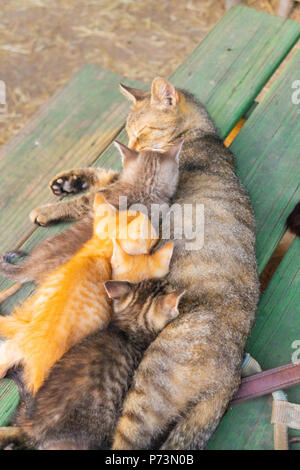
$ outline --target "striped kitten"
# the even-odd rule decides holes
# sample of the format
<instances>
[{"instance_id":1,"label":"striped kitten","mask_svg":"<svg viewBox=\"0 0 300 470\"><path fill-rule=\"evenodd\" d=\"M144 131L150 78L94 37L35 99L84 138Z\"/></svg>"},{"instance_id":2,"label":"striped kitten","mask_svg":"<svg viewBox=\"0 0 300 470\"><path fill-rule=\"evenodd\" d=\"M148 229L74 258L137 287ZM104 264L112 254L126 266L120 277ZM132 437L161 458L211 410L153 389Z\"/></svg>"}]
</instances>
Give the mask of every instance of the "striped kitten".
<instances>
[{"instance_id":1,"label":"striped kitten","mask_svg":"<svg viewBox=\"0 0 300 470\"><path fill-rule=\"evenodd\" d=\"M44 384L33 399L27 398L14 423L21 428L19 437L30 447L41 449L95 449L106 448L111 445L113 431L121 412L123 400L132 380L132 376L140 361L145 350L161 329L178 315L178 304L183 292L170 292L165 282L157 280L148 280L136 285L125 281L109 281L104 284L108 294L113 300L114 313L111 322L106 329L93 334L74 347L54 366Z\"/></svg>"},{"instance_id":2,"label":"striped kitten","mask_svg":"<svg viewBox=\"0 0 300 470\"><path fill-rule=\"evenodd\" d=\"M224 146L212 121L203 106L188 93L177 89L166 80L158 78L153 81L150 93L123 87L123 91L134 103L127 122L129 145L139 151L149 148L166 149L178 139L185 139L180 158L178 189L173 199L176 204L204 204L205 227L203 248L192 249L191 242L185 234L193 232L195 227L193 218L187 218L183 240L175 240L175 246L168 280L174 288L187 289L180 311L182 314L162 331L158 337L149 347L135 375L134 381L125 401L124 409L116 430L113 449L141 449L158 448L161 444L163 449L203 449L217 426L240 382L243 353L246 341L253 323L259 294L255 250L254 216L249 200L235 173L233 153ZM175 229L181 221L175 216Z\"/></svg>"}]
</instances>

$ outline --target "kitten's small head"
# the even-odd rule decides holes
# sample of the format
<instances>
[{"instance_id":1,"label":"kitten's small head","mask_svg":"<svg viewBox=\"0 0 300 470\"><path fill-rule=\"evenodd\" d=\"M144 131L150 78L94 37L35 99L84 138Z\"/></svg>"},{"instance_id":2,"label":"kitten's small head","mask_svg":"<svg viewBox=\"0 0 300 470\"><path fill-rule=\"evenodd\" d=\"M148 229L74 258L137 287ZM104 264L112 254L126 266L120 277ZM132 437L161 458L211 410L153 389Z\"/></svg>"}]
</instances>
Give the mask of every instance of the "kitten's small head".
<instances>
[{"instance_id":1,"label":"kitten's small head","mask_svg":"<svg viewBox=\"0 0 300 470\"><path fill-rule=\"evenodd\" d=\"M136 150L151 149L165 149L186 131L196 126L206 131L211 131L215 129L204 108L188 93L177 89L169 82L165 79L158 77L153 80L150 92L139 90L120 85L122 93L133 102L133 106L127 120L126 128L129 138L129 147Z\"/></svg>"},{"instance_id":2,"label":"kitten's small head","mask_svg":"<svg viewBox=\"0 0 300 470\"><path fill-rule=\"evenodd\" d=\"M96 193L94 203L94 233L99 239L109 241L114 238L118 238L123 249L132 254L148 253L158 240L158 235L147 216L137 211L119 211L113 206L109 204L101 193Z\"/></svg>"},{"instance_id":3,"label":"kitten's small head","mask_svg":"<svg viewBox=\"0 0 300 470\"><path fill-rule=\"evenodd\" d=\"M183 143L182 139L176 142L163 151L157 151L149 150L139 152L126 146L119 142L115 141L115 145L121 154L123 169L120 179L141 188L141 190L150 194L154 191L170 198L174 195L176 190L179 176L179 156Z\"/></svg>"},{"instance_id":4,"label":"kitten's small head","mask_svg":"<svg viewBox=\"0 0 300 470\"><path fill-rule=\"evenodd\" d=\"M179 313L178 306L184 291L177 291L169 292L169 287L165 281L151 279L137 284L126 281L106 281L105 286L106 290L110 298L113 299L113 305L114 313L112 322L122 330L128 333L135 335L137 339L144 336L150 339L155 337L166 325L177 317Z\"/></svg>"},{"instance_id":5,"label":"kitten's small head","mask_svg":"<svg viewBox=\"0 0 300 470\"><path fill-rule=\"evenodd\" d=\"M154 278L163 278L169 273L169 267L174 247L173 242L169 242L162 247L158 249L153 253L149 254L131 255L126 252L122 247L120 241L114 239L113 255L111 259L112 273L113 280L127 280L133 282L140 282L147 279Z\"/></svg>"}]
</instances>

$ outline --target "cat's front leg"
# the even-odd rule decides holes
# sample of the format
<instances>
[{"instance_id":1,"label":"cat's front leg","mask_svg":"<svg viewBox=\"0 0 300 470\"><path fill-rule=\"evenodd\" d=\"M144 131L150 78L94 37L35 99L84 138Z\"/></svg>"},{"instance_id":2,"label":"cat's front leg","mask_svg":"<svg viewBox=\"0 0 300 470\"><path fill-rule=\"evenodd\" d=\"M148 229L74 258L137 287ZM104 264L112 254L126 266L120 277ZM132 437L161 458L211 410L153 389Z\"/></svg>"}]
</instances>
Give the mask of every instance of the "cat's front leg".
<instances>
[{"instance_id":1,"label":"cat's front leg","mask_svg":"<svg viewBox=\"0 0 300 470\"><path fill-rule=\"evenodd\" d=\"M73 199L53 204L47 204L39 207L35 209L31 212L29 216L31 221L36 224L41 226L45 226L63 221L75 221L81 219L88 214L92 208L93 203L95 194L91 192L79 196Z\"/></svg>"},{"instance_id":2,"label":"cat's front leg","mask_svg":"<svg viewBox=\"0 0 300 470\"><path fill-rule=\"evenodd\" d=\"M118 173L112 170L106 170L102 168L85 168L81 169L76 169L63 172L55 176L50 183L50 188L55 196L59 196L72 194L76 194L83 191L95 191L105 187L118 177Z\"/></svg>"}]
</instances>

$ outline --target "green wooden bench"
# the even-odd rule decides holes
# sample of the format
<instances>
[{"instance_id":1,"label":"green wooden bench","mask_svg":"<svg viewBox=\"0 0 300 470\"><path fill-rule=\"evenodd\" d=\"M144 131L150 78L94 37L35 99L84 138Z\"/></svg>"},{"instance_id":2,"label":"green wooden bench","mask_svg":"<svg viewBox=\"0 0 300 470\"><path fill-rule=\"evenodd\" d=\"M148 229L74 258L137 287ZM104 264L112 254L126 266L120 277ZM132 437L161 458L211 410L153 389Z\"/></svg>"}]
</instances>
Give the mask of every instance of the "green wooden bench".
<instances>
[{"instance_id":1,"label":"green wooden bench","mask_svg":"<svg viewBox=\"0 0 300 470\"><path fill-rule=\"evenodd\" d=\"M285 232L285 219L300 199L300 107L292 103L292 82L299 78L300 62L300 50L291 60L258 106L253 106L256 97L300 37L300 24L244 7L237 7L230 10L170 78L174 85L191 91L207 108L220 130L221 135L224 139L239 120L253 110L231 147L236 156L238 173L249 192L255 211L257 223L257 257L261 273ZM122 77L89 64L79 71L32 120L21 134L0 150L0 172L1 176L0 201L1 224L0 237L1 252L15 248L30 250L43 239L66 228L66 224L48 228L33 227L28 218L30 210L40 204L54 200L47 188L49 180L59 171L74 167L94 165L116 168L120 166L120 159L112 143L113 138L127 143L124 122L129 106L117 89ZM265 369L291 362L291 343L300 337L300 240L295 240L280 265L260 301L256 324L246 347ZM209 449L272 449L271 397L262 397L229 409L208 446ZM18 401L17 387L9 380L5 379L0 382L0 426L7 424ZM9 313L15 304L25 298L34 287L27 285L12 298L1 305L1 313ZM300 403L300 386L290 390L288 394L291 401ZM0 290L11 284L0 278ZM126 84L143 87L140 83L127 80Z\"/></svg>"}]
</instances>

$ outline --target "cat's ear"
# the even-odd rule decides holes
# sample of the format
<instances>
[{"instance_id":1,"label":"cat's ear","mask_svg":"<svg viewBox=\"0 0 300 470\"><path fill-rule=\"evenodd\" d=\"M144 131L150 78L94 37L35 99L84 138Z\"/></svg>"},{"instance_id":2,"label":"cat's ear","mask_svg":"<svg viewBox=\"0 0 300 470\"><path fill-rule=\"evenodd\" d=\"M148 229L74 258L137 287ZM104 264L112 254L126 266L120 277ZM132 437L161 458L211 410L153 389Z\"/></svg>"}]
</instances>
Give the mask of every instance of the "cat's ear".
<instances>
[{"instance_id":1,"label":"cat's ear","mask_svg":"<svg viewBox=\"0 0 300 470\"><path fill-rule=\"evenodd\" d=\"M108 295L111 299L117 300L128 295L133 289L133 284L127 281L116 281L113 280L109 281L105 281L104 286Z\"/></svg>"},{"instance_id":2,"label":"cat's ear","mask_svg":"<svg viewBox=\"0 0 300 470\"><path fill-rule=\"evenodd\" d=\"M178 306L181 299L185 292L185 290L182 290L178 291L174 291L161 297L159 300L159 308L161 309L161 313L165 315L167 320L172 320L176 318L179 314Z\"/></svg>"},{"instance_id":3,"label":"cat's ear","mask_svg":"<svg viewBox=\"0 0 300 470\"><path fill-rule=\"evenodd\" d=\"M169 267L171 259L173 253L174 245L172 241L171 241L167 243L162 247L160 248L150 256L154 264L155 270L153 274L156 277L163 277L167 275L169 271Z\"/></svg>"},{"instance_id":4,"label":"cat's ear","mask_svg":"<svg viewBox=\"0 0 300 470\"><path fill-rule=\"evenodd\" d=\"M167 150L162 154L166 157L172 160L175 160L176 163L179 163L179 158L180 154L184 141L183 139L178 141L171 146L167 148Z\"/></svg>"},{"instance_id":5,"label":"cat's ear","mask_svg":"<svg viewBox=\"0 0 300 470\"><path fill-rule=\"evenodd\" d=\"M158 77L153 80L151 90L151 105L159 107L163 109L170 109L174 108L178 104L179 98L178 92L174 86L165 79Z\"/></svg>"},{"instance_id":6,"label":"cat's ear","mask_svg":"<svg viewBox=\"0 0 300 470\"><path fill-rule=\"evenodd\" d=\"M104 196L100 193L96 193L95 195L94 202L94 210L95 216L98 220L101 218L108 216L112 216L116 214L117 210L114 206L108 203Z\"/></svg>"},{"instance_id":7,"label":"cat's ear","mask_svg":"<svg viewBox=\"0 0 300 470\"><path fill-rule=\"evenodd\" d=\"M138 252L133 254L149 253L150 250L155 244L159 238L158 234L147 215L141 212L135 219L128 224L128 238L132 240L141 241L139 242L147 241L146 245L150 248L146 251Z\"/></svg>"},{"instance_id":8,"label":"cat's ear","mask_svg":"<svg viewBox=\"0 0 300 470\"><path fill-rule=\"evenodd\" d=\"M120 83L120 85L119 83L121 93L126 97L135 103L138 101L140 101L146 98L149 93L148 91L141 90L134 88L129 87L124 85Z\"/></svg>"},{"instance_id":9,"label":"cat's ear","mask_svg":"<svg viewBox=\"0 0 300 470\"><path fill-rule=\"evenodd\" d=\"M136 161L137 157L138 157L139 153L134 150L129 148L123 144L117 141L114 141L114 144L120 153L122 158L122 164L124 169L125 167L129 162Z\"/></svg>"}]
</instances>

